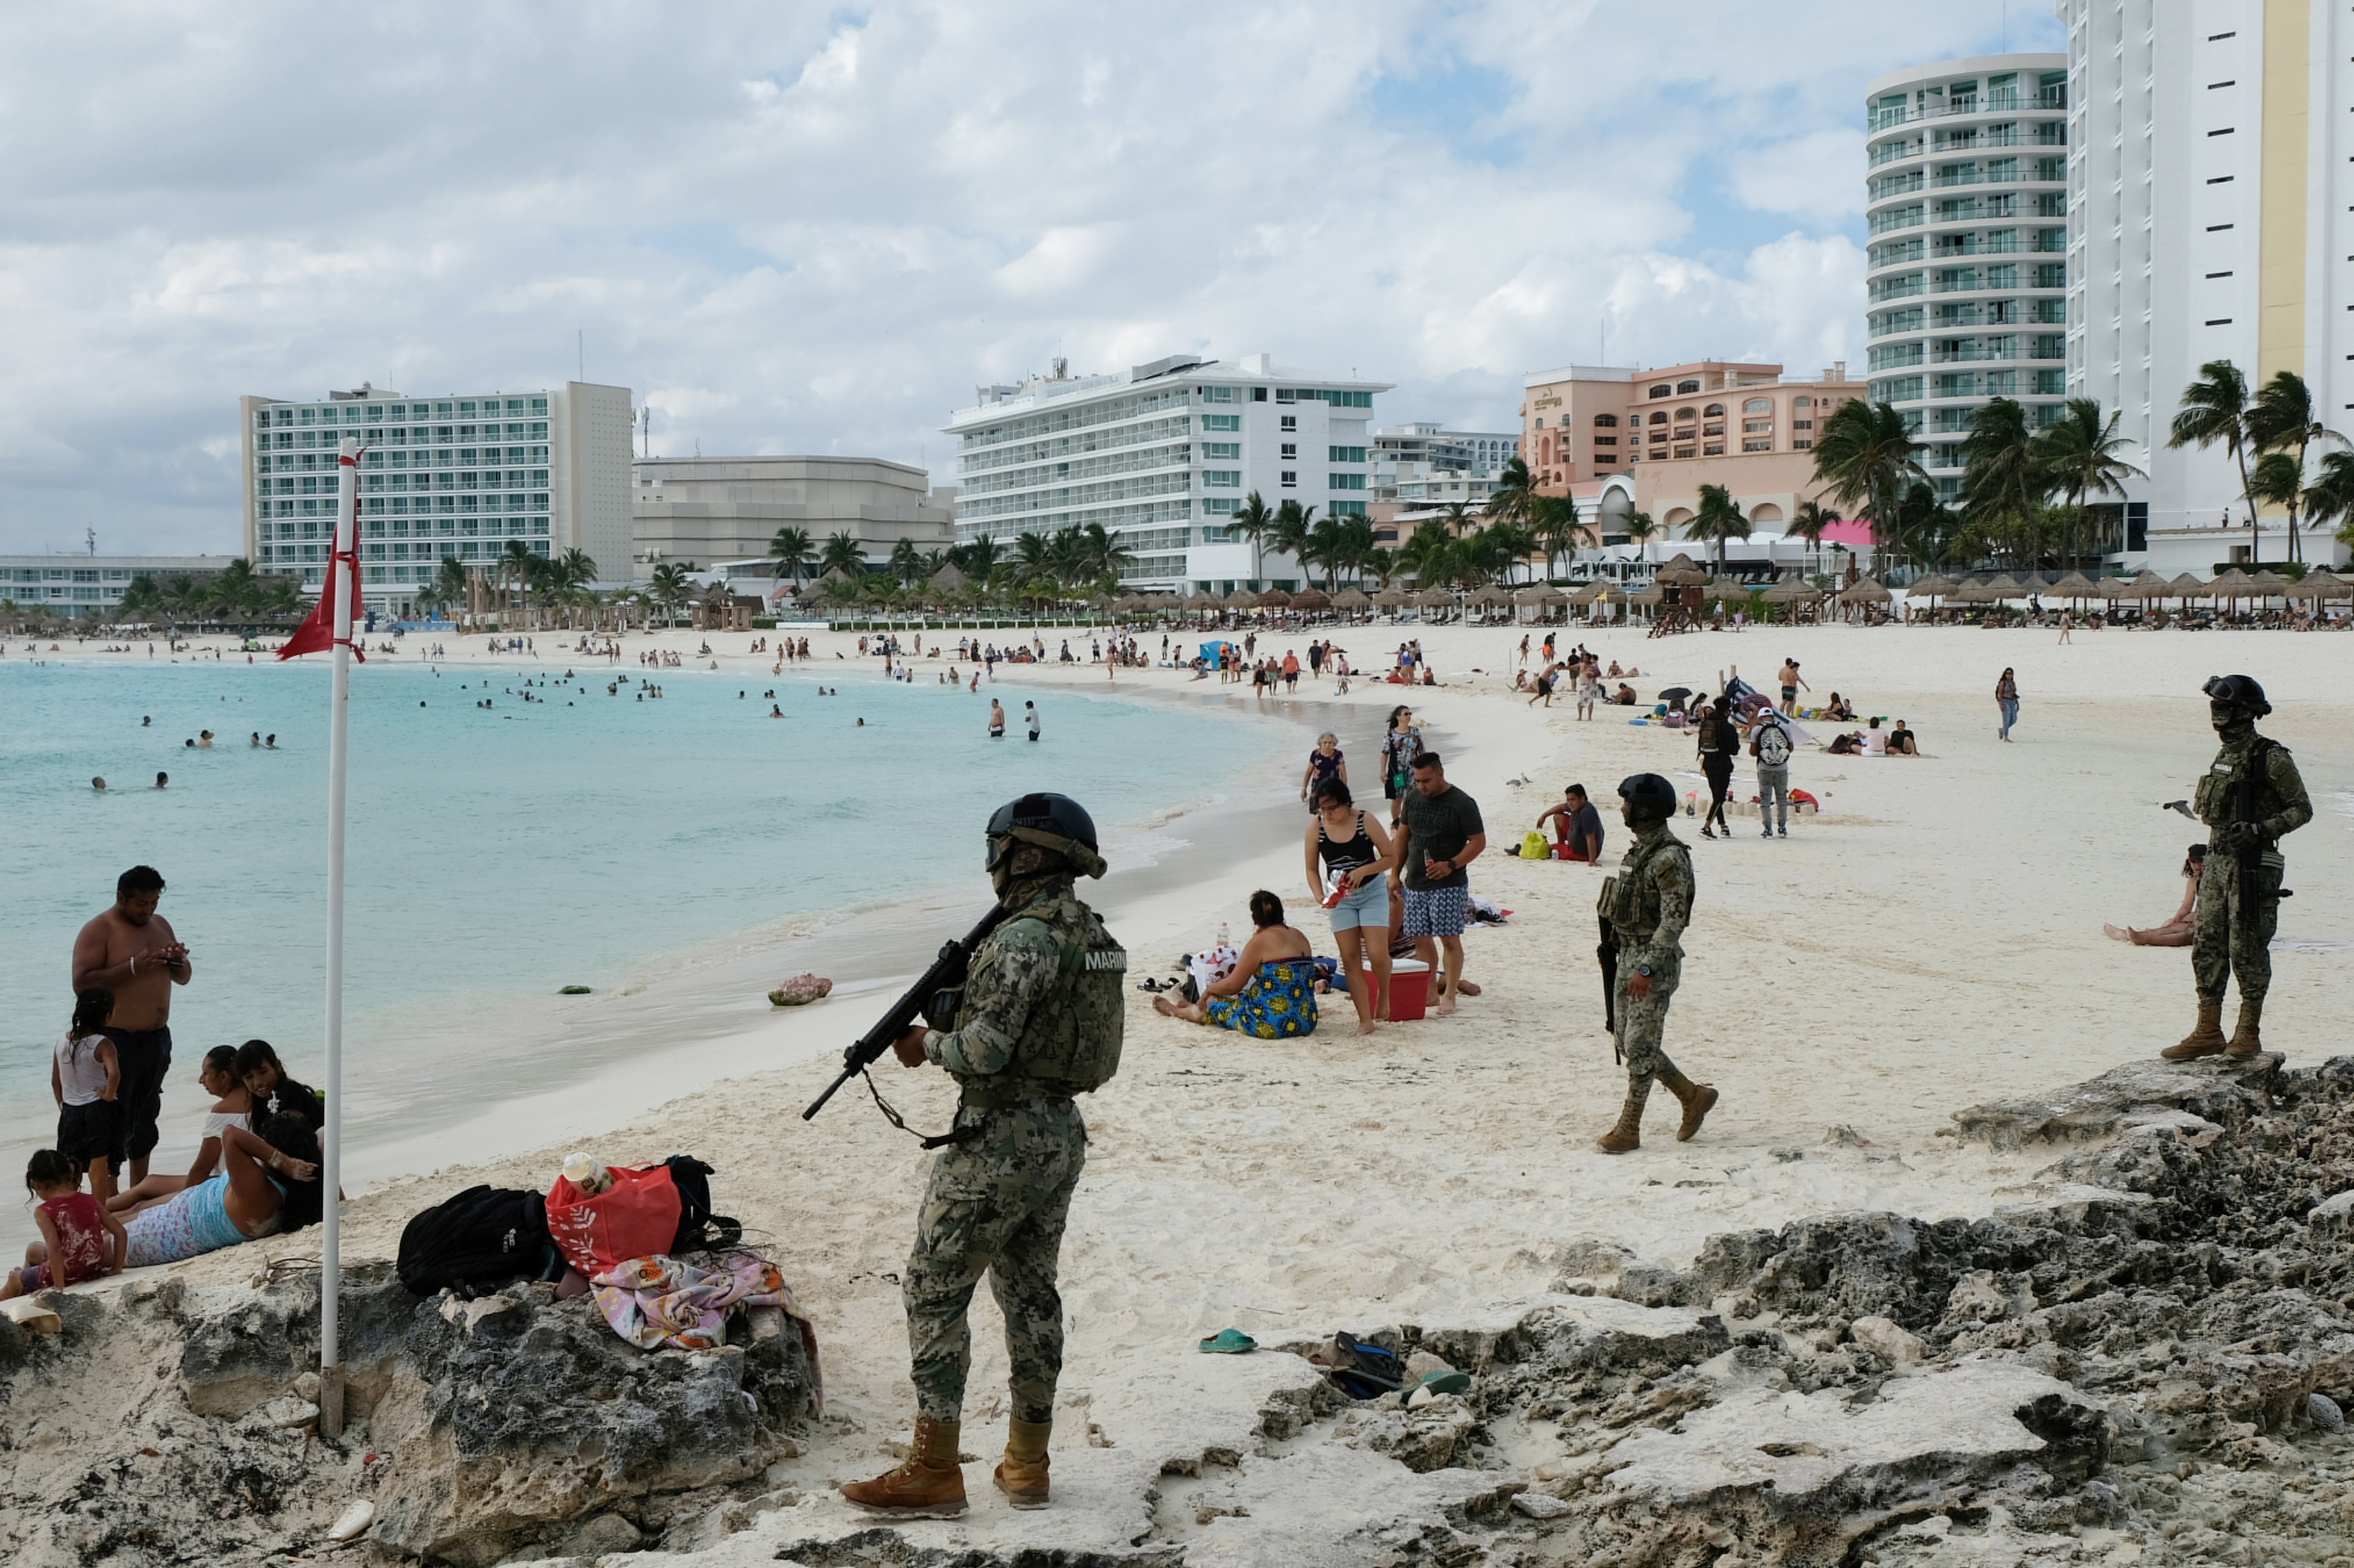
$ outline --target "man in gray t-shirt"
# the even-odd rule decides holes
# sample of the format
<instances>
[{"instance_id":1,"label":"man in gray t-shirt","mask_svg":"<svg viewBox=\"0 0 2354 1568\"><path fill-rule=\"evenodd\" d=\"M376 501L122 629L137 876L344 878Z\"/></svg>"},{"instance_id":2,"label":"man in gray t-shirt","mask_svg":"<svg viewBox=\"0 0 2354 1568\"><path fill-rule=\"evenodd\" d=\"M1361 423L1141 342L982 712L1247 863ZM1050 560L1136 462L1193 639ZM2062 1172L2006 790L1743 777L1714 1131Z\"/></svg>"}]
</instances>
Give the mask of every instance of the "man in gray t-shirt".
<instances>
[{"instance_id":1,"label":"man in gray t-shirt","mask_svg":"<svg viewBox=\"0 0 2354 1568\"><path fill-rule=\"evenodd\" d=\"M1405 797L1398 867L1391 875L1403 891L1405 934L1415 939L1416 957L1439 976L1438 956L1444 954L1443 986L1433 1010L1442 1016L1453 1012L1462 979L1463 959L1461 938L1469 910L1468 864L1486 849L1485 828L1477 804L1466 792L1447 783L1439 756L1426 751L1413 758L1412 784Z\"/></svg>"}]
</instances>

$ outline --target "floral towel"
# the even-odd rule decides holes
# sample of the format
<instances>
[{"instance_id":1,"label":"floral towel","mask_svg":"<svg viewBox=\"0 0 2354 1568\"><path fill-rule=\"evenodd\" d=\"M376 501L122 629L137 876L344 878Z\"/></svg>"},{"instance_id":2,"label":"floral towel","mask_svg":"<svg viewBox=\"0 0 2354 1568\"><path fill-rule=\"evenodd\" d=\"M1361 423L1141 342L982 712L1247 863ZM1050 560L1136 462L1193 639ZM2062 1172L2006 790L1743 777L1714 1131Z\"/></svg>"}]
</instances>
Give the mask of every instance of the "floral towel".
<instances>
[{"instance_id":1,"label":"floral towel","mask_svg":"<svg viewBox=\"0 0 2354 1568\"><path fill-rule=\"evenodd\" d=\"M799 1313L794 1295L776 1266L752 1253L732 1253L719 1258L720 1267L713 1271L659 1254L625 1261L592 1280L595 1301L620 1338L642 1349L710 1350L726 1343L725 1318L736 1307L772 1306L781 1308L801 1334L809 1362L815 1404L823 1409L817 1342L812 1326Z\"/></svg>"}]
</instances>

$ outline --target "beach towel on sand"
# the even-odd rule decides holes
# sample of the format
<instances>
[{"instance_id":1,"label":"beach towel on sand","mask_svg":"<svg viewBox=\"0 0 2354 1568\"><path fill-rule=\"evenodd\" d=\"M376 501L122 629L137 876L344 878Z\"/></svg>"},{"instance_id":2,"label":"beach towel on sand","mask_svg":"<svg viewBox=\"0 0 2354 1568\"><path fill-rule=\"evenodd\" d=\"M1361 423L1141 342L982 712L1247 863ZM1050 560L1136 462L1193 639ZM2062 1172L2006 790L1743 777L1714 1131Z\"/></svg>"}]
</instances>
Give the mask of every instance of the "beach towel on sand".
<instances>
[{"instance_id":1,"label":"beach towel on sand","mask_svg":"<svg viewBox=\"0 0 2354 1568\"><path fill-rule=\"evenodd\" d=\"M813 1401L822 1412L822 1396L817 1340L812 1326L799 1313L795 1297L776 1266L755 1255L738 1252L720 1257L710 1270L659 1254L626 1260L593 1279L595 1302L621 1338L642 1349L710 1350L726 1344L725 1319L734 1308L767 1306L780 1308L801 1336L809 1364Z\"/></svg>"}]
</instances>

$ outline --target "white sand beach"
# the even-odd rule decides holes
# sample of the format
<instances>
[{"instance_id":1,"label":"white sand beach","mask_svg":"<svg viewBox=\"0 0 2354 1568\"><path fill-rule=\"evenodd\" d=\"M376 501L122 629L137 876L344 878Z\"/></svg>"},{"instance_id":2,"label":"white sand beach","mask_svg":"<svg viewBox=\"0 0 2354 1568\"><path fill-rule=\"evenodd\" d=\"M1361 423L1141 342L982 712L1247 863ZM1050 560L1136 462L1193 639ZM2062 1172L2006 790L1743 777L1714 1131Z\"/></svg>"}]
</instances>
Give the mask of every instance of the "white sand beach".
<instances>
[{"instance_id":1,"label":"white sand beach","mask_svg":"<svg viewBox=\"0 0 2354 1568\"><path fill-rule=\"evenodd\" d=\"M1602 1027L1591 908L1603 869L1510 857L1522 830L1575 779L1608 803L1621 776L1654 769L1693 788L1690 741L1677 732L1528 707L1509 688L1517 628L1421 630L1444 686L1413 692L1360 680L1346 698L1303 684L1298 702L1368 763L1382 715L1404 696L1447 739L1449 776L1480 802L1490 834L1472 885L1513 911L1509 925L1467 935L1470 977L1485 989L1454 1014L1355 1036L1344 1004L1312 1039L1273 1044L1162 1019L1133 993L1122 1073L1084 1106L1093 1137L1063 1259L1070 1332L1053 1515L1011 1515L985 1485L965 1520L906 1528L919 1542L1122 1544L1161 1456L1232 1441L1267 1385L1267 1358L1204 1358L1193 1341L1231 1325L1270 1343L1387 1324L1493 1325L1546 1292L1562 1243L1590 1234L1682 1266L1710 1234L1848 1207L1969 1216L2038 1192L2041 1156L1999 1154L1942 1136L1959 1107L2082 1079L2172 1043L2192 1021L2188 953L2107 942L2103 922L2155 924L2175 906L2181 850L2199 831L2158 804L2184 794L2214 749L2200 683L2219 672L2256 675L2277 707L2263 727L2295 751L2317 813L2291 841L2282 934L2323 944L2354 939L2343 889L2354 884L2354 646L2326 634L2081 632L2064 648L2044 630L1822 628L1647 640L1628 630L1566 633L1640 671L1637 689L1711 685L1732 665L1763 688L1784 655L1797 655L1818 697L1836 687L1862 713L1904 717L1924 737L1919 759L1797 756L1791 775L1826 806L1770 842L1739 819L1730 842L1691 842L1700 891L1667 1045L1683 1069L1723 1093L1702 1136L1677 1145L1671 1100L1655 1096L1641 1150L1613 1159L1594 1148L1624 1088ZM570 1090L559 1119L608 1130L551 1142L544 1118L496 1110L427 1151L439 1167L366 1187L346 1208L346 1255L387 1258L409 1213L475 1181L543 1187L576 1143L611 1162L692 1152L717 1166L714 1197L770 1245L822 1338L829 1416L796 1473L805 1500L760 1522L751 1543L849 1520L828 1485L879 1468L913 1412L896 1285L928 1160L853 1088L811 1124L798 1117L881 997L840 996L674 1062L646 1063ZM1299 840L1282 833L1202 879L1138 902L1118 928L1141 976L1205 939L1262 885L1304 906ZM2354 991L2354 955L2280 952L2264 1038L2299 1065L2339 1051ZM967 1449L991 1452L1004 1409L995 1308L978 1297ZM209 1255L179 1270L196 1282L242 1280L270 1257L316 1255L315 1231ZM884 1068L877 1078L917 1126L945 1125L950 1097L941 1075ZM1002 693L1106 684L1101 669L1000 666ZM2024 701L2015 744L1997 743L1992 686L2013 665ZM1361 666L1416 628L1338 630ZM1186 696L1182 672L1121 672L1118 688ZM789 1065L712 1082L731 1059ZM1331 952L1321 916L1304 906L1294 922ZM813 634L821 652L855 640Z\"/></svg>"}]
</instances>

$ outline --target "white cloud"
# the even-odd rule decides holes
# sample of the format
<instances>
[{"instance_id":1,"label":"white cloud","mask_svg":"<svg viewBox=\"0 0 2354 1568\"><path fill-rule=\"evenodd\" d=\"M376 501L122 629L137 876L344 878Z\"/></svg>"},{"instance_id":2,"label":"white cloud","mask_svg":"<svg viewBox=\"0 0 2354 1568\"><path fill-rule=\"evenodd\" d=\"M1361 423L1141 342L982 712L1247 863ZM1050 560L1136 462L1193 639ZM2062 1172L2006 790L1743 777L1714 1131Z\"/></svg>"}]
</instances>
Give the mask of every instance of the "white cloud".
<instances>
[{"instance_id":1,"label":"white cloud","mask_svg":"<svg viewBox=\"0 0 2354 1568\"><path fill-rule=\"evenodd\" d=\"M1593 358L1606 319L1614 363L1755 354L1804 368L1861 355L1860 120L1863 81L1882 70L1997 47L1988 19L1921 0L1650 7L1522 0L1109 9L1063 0L881 4L854 15L747 4L533 11L418 4L356 14L283 4L196 11L128 1L0 14L0 307L13 328L0 373L0 550L97 525L107 548L233 548L239 394L307 395L363 380L419 394L545 385L573 374L575 330L585 330L589 376L630 385L654 407L657 448L942 454L938 424L975 386L1068 359L1083 372L1180 352L1254 353L1397 381L1382 415L1509 426L1522 371Z\"/></svg>"}]
</instances>

